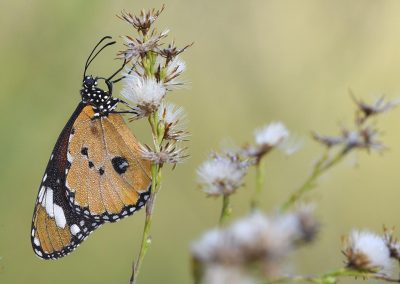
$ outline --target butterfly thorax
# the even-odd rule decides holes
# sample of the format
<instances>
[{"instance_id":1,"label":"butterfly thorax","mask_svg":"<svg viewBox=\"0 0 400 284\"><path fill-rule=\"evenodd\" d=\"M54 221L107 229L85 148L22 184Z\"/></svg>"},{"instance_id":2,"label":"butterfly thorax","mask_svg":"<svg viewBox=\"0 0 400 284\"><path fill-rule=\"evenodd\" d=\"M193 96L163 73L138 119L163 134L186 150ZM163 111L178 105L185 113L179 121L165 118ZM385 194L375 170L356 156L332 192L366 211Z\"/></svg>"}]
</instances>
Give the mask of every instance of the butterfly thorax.
<instances>
[{"instance_id":1,"label":"butterfly thorax","mask_svg":"<svg viewBox=\"0 0 400 284\"><path fill-rule=\"evenodd\" d=\"M98 87L98 80L103 78L94 78L91 76L86 76L83 81L83 87L80 91L83 103L87 104L92 106L95 113L94 117L107 116L111 111L115 109L119 101L117 98L112 98L112 83L108 81L105 81L108 88L108 92Z\"/></svg>"}]
</instances>

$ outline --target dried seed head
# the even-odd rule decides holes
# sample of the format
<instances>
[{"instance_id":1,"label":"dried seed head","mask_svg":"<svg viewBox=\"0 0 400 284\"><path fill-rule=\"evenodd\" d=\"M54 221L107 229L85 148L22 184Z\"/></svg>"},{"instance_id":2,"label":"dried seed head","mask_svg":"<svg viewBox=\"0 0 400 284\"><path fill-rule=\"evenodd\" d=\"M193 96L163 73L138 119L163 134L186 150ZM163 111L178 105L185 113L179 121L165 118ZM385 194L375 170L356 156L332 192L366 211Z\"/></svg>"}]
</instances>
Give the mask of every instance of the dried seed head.
<instances>
[{"instance_id":1,"label":"dried seed head","mask_svg":"<svg viewBox=\"0 0 400 284\"><path fill-rule=\"evenodd\" d=\"M366 126L356 131L343 130L343 138L344 142L349 149L354 148L364 149L369 150L382 151L386 148L379 140L378 142L379 136L379 132L375 129L370 126Z\"/></svg>"},{"instance_id":2,"label":"dried seed head","mask_svg":"<svg viewBox=\"0 0 400 284\"><path fill-rule=\"evenodd\" d=\"M201 186L202 190L210 196L227 195L234 193L237 189L243 185L243 179L247 171L247 164L240 160L240 158L236 155L225 154L223 155L213 154L211 158L203 163L197 170L198 180Z\"/></svg>"},{"instance_id":3,"label":"dried seed head","mask_svg":"<svg viewBox=\"0 0 400 284\"><path fill-rule=\"evenodd\" d=\"M360 126L360 128L353 130L343 129L341 135L342 136L326 136L315 133L313 133L314 139L320 143L328 147L328 148L340 145L345 147L347 150L356 149L364 149L368 151L372 150L380 152L387 148L379 141L379 132L378 130L367 125L368 126Z\"/></svg>"},{"instance_id":4,"label":"dried seed head","mask_svg":"<svg viewBox=\"0 0 400 284\"><path fill-rule=\"evenodd\" d=\"M165 7L165 5L164 5L158 10L153 9L148 11L142 10L139 15L135 15L127 12L126 11L122 11L120 15L117 15L119 18L125 21L131 25L145 36L148 32L150 30L151 26L159 16L161 14Z\"/></svg>"},{"instance_id":5,"label":"dried seed head","mask_svg":"<svg viewBox=\"0 0 400 284\"><path fill-rule=\"evenodd\" d=\"M375 100L372 104L368 104L364 102L361 100L356 99L356 98L351 92L351 95L358 108L359 112L358 111L357 122L358 124L362 124L365 120L371 116L386 112L392 109L397 106L400 102L399 100L388 101L390 100L385 101L384 95Z\"/></svg>"},{"instance_id":6,"label":"dried seed head","mask_svg":"<svg viewBox=\"0 0 400 284\"><path fill-rule=\"evenodd\" d=\"M392 269L389 250L387 247L383 238L377 235L367 231L354 231L344 240L345 247L343 252L347 259L346 258L347 267L357 270L388 275L389 275Z\"/></svg>"},{"instance_id":7,"label":"dried seed head","mask_svg":"<svg viewBox=\"0 0 400 284\"><path fill-rule=\"evenodd\" d=\"M186 83L182 81L177 78L185 71L186 67L186 65L184 61L178 57L175 57L174 59L168 62L166 69L166 73L164 79L164 84L168 90L171 90L176 89L183 86Z\"/></svg>"},{"instance_id":8,"label":"dried seed head","mask_svg":"<svg viewBox=\"0 0 400 284\"><path fill-rule=\"evenodd\" d=\"M183 162L190 156L185 153L188 148L179 148L176 143L168 143L160 147L161 148L159 152L154 151L148 146L141 146L141 154L144 159L149 160L155 163L161 165L166 164L171 164L175 165Z\"/></svg>"},{"instance_id":9,"label":"dried seed head","mask_svg":"<svg viewBox=\"0 0 400 284\"><path fill-rule=\"evenodd\" d=\"M394 236L394 228L390 229L384 227L384 238L386 245L390 252L390 257L400 261L400 244L399 240L395 237Z\"/></svg>"},{"instance_id":10,"label":"dried seed head","mask_svg":"<svg viewBox=\"0 0 400 284\"><path fill-rule=\"evenodd\" d=\"M161 49L158 49L157 53L158 52L162 57L166 58L166 64L167 64L171 61L177 56L185 51L185 50L193 45L193 43L190 44L180 49L176 47L174 41L170 44L165 48Z\"/></svg>"},{"instance_id":11,"label":"dried seed head","mask_svg":"<svg viewBox=\"0 0 400 284\"><path fill-rule=\"evenodd\" d=\"M162 124L164 124L164 139L170 140L181 141L187 140L189 134L186 128L185 118L186 116L183 107L178 107L171 103L165 103L161 105L158 111L158 116Z\"/></svg>"},{"instance_id":12,"label":"dried seed head","mask_svg":"<svg viewBox=\"0 0 400 284\"><path fill-rule=\"evenodd\" d=\"M150 38L145 41L141 40L142 39L133 38L129 36L122 36L125 42L124 44L126 48L118 53L118 57L126 60L131 61L139 56L144 57L148 51L153 51L160 45L159 41L167 36L170 30L166 30L161 33L157 35L154 31Z\"/></svg>"}]
</instances>

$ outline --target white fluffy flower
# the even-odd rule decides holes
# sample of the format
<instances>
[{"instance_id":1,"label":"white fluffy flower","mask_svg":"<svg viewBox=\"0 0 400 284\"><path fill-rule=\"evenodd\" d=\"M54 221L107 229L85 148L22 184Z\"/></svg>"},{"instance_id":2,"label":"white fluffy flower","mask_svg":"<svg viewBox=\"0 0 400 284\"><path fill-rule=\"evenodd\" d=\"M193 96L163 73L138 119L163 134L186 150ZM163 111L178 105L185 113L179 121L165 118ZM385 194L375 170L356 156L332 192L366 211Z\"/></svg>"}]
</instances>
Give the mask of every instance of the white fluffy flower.
<instances>
[{"instance_id":1,"label":"white fluffy flower","mask_svg":"<svg viewBox=\"0 0 400 284\"><path fill-rule=\"evenodd\" d=\"M347 259L347 265L352 268L364 271L369 271L389 275L392 268L390 256L390 252L383 238L373 233L366 231L361 231L353 230L346 240L346 246L344 252Z\"/></svg>"},{"instance_id":2,"label":"white fluffy flower","mask_svg":"<svg viewBox=\"0 0 400 284\"><path fill-rule=\"evenodd\" d=\"M158 114L160 121L164 124L165 128L164 138L169 140L173 140L178 141L186 140L188 136L188 132L186 129L186 124L185 119L186 115L184 109L175 105L171 103L163 103L158 110Z\"/></svg>"},{"instance_id":3,"label":"white fluffy flower","mask_svg":"<svg viewBox=\"0 0 400 284\"><path fill-rule=\"evenodd\" d=\"M273 122L261 128L260 128L255 131L255 140L257 145L262 146L267 145L272 147L276 146L284 140L289 137L289 132L283 123L279 122Z\"/></svg>"},{"instance_id":4,"label":"white fluffy flower","mask_svg":"<svg viewBox=\"0 0 400 284\"><path fill-rule=\"evenodd\" d=\"M203 191L208 194L216 196L219 195L228 195L232 193L243 184L243 179L246 173L247 167L238 158L234 156L224 155L214 155L212 158L206 161L198 168L197 173L199 182L202 186Z\"/></svg>"},{"instance_id":5,"label":"white fluffy flower","mask_svg":"<svg viewBox=\"0 0 400 284\"><path fill-rule=\"evenodd\" d=\"M166 76L164 80L164 83L167 89L170 90L176 89L183 86L185 83L181 80L179 78L180 75L185 71L186 67L186 65L184 61L178 57L175 57L173 60L168 63L166 70Z\"/></svg>"},{"instance_id":6,"label":"white fluffy flower","mask_svg":"<svg viewBox=\"0 0 400 284\"><path fill-rule=\"evenodd\" d=\"M175 124L179 121L182 121L185 117L186 116L183 107L181 107L177 106L172 103L164 103L159 109L159 117L163 119L165 123L171 124Z\"/></svg>"},{"instance_id":7,"label":"white fluffy flower","mask_svg":"<svg viewBox=\"0 0 400 284\"><path fill-rule=\"evenodd\" d=\"M145 116L157 110L160 105L162 100L166 94L166 90L162 83L157 82L155 78L144 78L140 76L136 75L129 75L127 74L124 80L124 85L121 94L123 97L137 107L140 112L140 116Z\"/></svg>"}]
</instances>

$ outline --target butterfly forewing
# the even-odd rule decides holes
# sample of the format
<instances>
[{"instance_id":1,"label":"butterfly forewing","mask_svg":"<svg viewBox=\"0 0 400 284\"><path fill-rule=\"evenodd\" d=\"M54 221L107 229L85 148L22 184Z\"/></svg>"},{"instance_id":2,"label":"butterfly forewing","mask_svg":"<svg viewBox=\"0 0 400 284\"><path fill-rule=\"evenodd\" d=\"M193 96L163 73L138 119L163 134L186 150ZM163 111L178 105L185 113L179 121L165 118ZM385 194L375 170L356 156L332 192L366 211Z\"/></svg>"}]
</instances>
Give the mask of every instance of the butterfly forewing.
<instances>
[{"instance_id":1,"label":"butterfly forewing","mask_svg":"<svg viewBox=\"0 0 400 284\"><path fill-rule=\"evenodd\" d=\"M37 256L46 259L55 259L64 256L73 250L95 229L103 223L85 218L81 215L76 213L69 205L66 196L65 177L65 173L67 166L67 150L72 126L75 120L84 107L84 105L80 103L61 133L57 141L47 166L39 191L35 206L32 223L31 239L33 248Z\"/></svg>"},{"instance_id":2,"label":"butterfly forewing","mask_svg":"<svg viewBox=\"0 0 400 284\"><path fill-rule=\"evenodd\" d=\"M115 221L132 214L143 206L149 197L151 187L150 162L142 159L139 150L138 142L128 128L121 115L113 113L95 119L92 107L86 106L78 116L73 124L68 145L68 171L66 177L66 192L70 206L78 213L82 213L85 217L103 221Z\"/></svg>"}]
</instances>

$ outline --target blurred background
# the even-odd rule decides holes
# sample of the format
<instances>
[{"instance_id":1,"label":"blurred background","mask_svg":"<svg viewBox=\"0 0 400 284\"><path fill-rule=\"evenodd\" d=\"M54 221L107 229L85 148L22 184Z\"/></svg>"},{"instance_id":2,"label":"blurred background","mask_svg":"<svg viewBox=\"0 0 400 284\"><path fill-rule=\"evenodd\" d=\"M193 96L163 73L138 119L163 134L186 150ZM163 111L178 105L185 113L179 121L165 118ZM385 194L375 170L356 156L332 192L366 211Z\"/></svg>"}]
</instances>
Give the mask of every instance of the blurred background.
<instances>
[{"instance_id":1,"label":"blurred background","mask_svg":"<svg viewBox=\"0 0 400 284\"><path fill-rule=\"evenodd\" d=\"M323 149L309 138L310 130L335 135L339 125L352 125L354 106L348 94L350 87L359 99L370 100L382 94L392 99L400 95L400 1L339 1L251 0L247 1L209 0L121 1L83 1L17 0L0 2L0 87L0 283L128 283L133 257L137 255L142 231L144 211L115 224L102 227L71 255L58 261L42 261L33 254L30 242L31 218L39 184L55 141L78 102L84 62L95 43L104 35L118 36L130 33L132 29L114 16L122 10L137 12L142 8L160 8L164 2L167 8L157 22L159 29L170 28L170 36L180 47L193 41L195 45L182 55L188 66L185 77L190 83L189 87L173 93L169 99L187 110L191 134L190 149L191 158L173 171L165 170L162 190L158 198L153 226L153 244L144 262L138 283L191 283L189 246L191 242L217 223L221 203L219 199L207 198L197 189L195 170L211 150L219 150L222 145L252 141L254 128L275 120L282 120L292 132L303 138L304 148L289 158L276 151L268 159L266 167L266 187L262 202L266 211L275 210L305 178ZM298 251L292 260L292 271L308 274L328 271L343 265L340 237L353 228L367 228L381 233L382 224L399 226L400 169L400 109L381 118L379 124L389 150L382 155L361 153L352 156L321 179L319 189L308 197L318 203L317 214L323 225L318 241ZM254 175L250 174L245 187L233 197L234 218L247 214L253 186ZM115 70L119 62L110 60L121 46L110 49L92 65L91 73L105 76ZM141 141L148 141L149 132L144 122L130 124ZM353 283L346 279L340 283Z\"/></svg>"}]
</instances>

